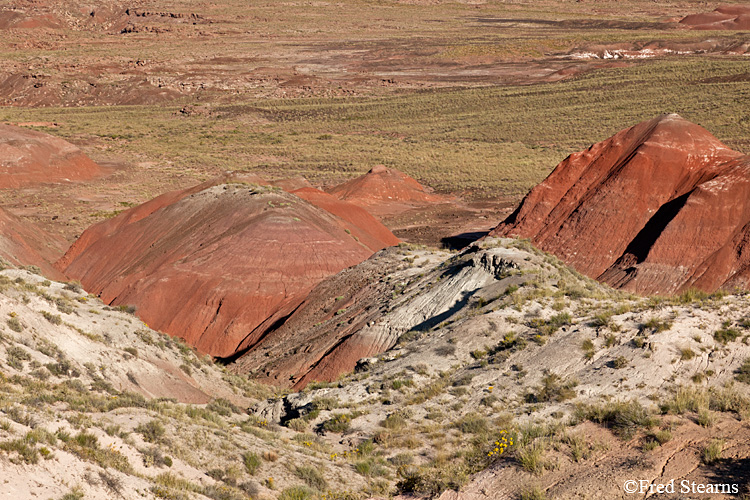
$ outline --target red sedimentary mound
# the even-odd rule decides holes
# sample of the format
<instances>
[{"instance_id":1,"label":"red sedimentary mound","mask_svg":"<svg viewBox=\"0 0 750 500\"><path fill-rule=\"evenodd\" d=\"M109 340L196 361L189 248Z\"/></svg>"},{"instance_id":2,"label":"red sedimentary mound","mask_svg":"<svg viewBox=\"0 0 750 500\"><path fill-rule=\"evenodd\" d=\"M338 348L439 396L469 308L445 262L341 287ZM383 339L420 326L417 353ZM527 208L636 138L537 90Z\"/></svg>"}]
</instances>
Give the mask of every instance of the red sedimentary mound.
<instances>
[{"instance_id":1,"label":"red sedimentary mound","mask_svg":"<svg viewBox=\"0 0 750 500\"><path fill-rule=\"evenodd\" d=\"M679 21L680 23L688 26L693 29L704 30L750 30L750 5L728 5L719 7L712 12L689 15Z\"/></svg>"},{"instance_id":2,"label":"red sedimentary mound","mask_svg":"<svg viewBox=\"0 0 750 500\"><path fill-rule=\"evenodd\" d=\"M344 270L324 280L311 291L300 305L278 330L243 351L243 355L232 365L232 369L242 373L253 372L254 377L264 383L301 389L310 381L334 381L343 373L351 372L361 358L376 355L391 347L387 337L363 333L361 329L376 321L388 311L388 300L392 295L395 286L387 278L402 265L402 256L395 247L380 252L358 265Z\"/></svg>"},{"instance_id":3,"label":"red sedimentary mound","mask_svg":"<svg viewBox=\"0 0 750 500\"><path fill-rule=\"evenodd\" d=\"M21 28L61 28L64 24L58 17L50 13L45 13L35 12L29 13L22 10L10 9L0 9L0 29Z\"/></svg>"},{"instance_id":4,"label":"red sedimentary mound","mask_svg":"<svg viewBox=\"0 0 750 500\"><path fill-rule=\"evenodd\" d=\"M291 193L339 217L341 226L351 230L353 236L372 249L378 249L398 244L400 240L393 235L393 233L364 209L351 203L340 200L329 194L311 187L293 190Z\"/></svg>"},{"instance_id":5,"label":"red sedimentary mound","mask_svg":"<svg viewBox=\"0 0 750 500\"><path fill-rule=\"evenodd\" d=\"M360 206L364 208L374 215L381 217L396 214L414 207L445 201L444 197L431 193L429 189L423 186L414 179L400 171L380 165L376 165L366 174L330 189L329 193L338 198Z\"/></svg>"},{"instance_id":6,"label":"red sedimentary mound","mask_svg":"<svg viewBox=\"0 0 750 500\"><path fill-rule=\"evenodd\" d=\"M44 133L7 125L0 125L0 188L14 188L41 183L55 182L63 180L82 180L91 178L102 174L102 169L75 146L63 140Z\"/></svg>"},{"instance_id":7,"label":"red sedimentary mound","mask_svg":"<svg viewBox=\"0 0 750 500\"><path fill-rule=\"evenodd\" d=\"M57 265L68 274L80 280L88 291L100 295L106 303L135 305L139 316L152 327L183 338L201 351L220 357L232 356L240 346L252 346L267 335L292 313L314 286L328 276L368 258L373 252L390 244L373 235L355 239L356 234L364 234L368 231L279 188L244 184L227 177L185 190L166 194L87 229Z\"/></svg>"},{"instance_id":8,"label":"red sedimentary mound","mask_svg":"<svg viewBox=\"0 0 750 500\"><path fill-rule=\"evenodd\" d=\"M63 253L67 243L61 238L50 234L22 219L11 214L0 207L0 257L15 265L34 265L40 268L45 276L58 280L64 280L65 276L51 264Z\"/></svg>"},{"instance_id":9,"label":"red sedimentary mound","mask_svg":"<svg viewBox=\"0 0 750 500\"><path fill-rule=\"evenodd\" d=\"M676 293L693 287L708 291L720 288L749 287L750 274L750 158L725 146L704 129L672 114L643 122L567 158L541 183L528 194L513 214L489 234L501 236L514 235L531 239L535 245L554 254L583 273L615 286L640 293Z\"/></svg>"}]
</instances>

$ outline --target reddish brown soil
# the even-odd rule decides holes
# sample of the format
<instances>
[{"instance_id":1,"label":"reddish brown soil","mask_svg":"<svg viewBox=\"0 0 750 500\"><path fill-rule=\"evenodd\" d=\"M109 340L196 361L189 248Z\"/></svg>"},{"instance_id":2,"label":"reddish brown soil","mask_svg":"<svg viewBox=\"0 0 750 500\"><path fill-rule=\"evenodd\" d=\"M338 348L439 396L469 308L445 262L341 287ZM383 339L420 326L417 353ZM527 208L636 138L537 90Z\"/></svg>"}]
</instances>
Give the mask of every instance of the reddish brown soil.
<instances>
[{"instance_id":1,"label":"reddish brown soil","mask_svg":"<svg viewBox=\"0 0 750 500\"><path fill-rule=\"evenodd\" d=\"M65 23L55 15L42 13L34 14L35 13L27 14L26 12L13 9L0 9L0 29L20 28L23 29L46 28L61 28Z\"/></svg>"},{"instance_id":2,"label":"reddish brown soil","mask_svg":"<svg viewBox=\"0 0 750 500\"><path fill-rule=\"evenodd\" d=\"M670 31L681 25L674 22L684 16L690 4L648 5L631 12L611 5L566 6L564 20L527 16L528 6L489 2L475 5L441 2L439 14L429 5L395 8L388 4L359 5L356 12L330 2L287 4L205 3L147 0L125 3L109 0L83 5L73 0L14 0L0 10L0 41L12 50L39 52L39 57L0 61L0 104L18 106L63 106L161 103L189 97L192 101L211 96L230 101L238 94L260 97L277 97L375 95L439 87L535 84L560 80L613 64L609 61L572 59L566 56L572 47L541 44L519 49L498 44L498 33L512 41L514 37L545 37L547 33L601 30L633 30ZM721 29L744 29L746 16L734 7L714 14L732 18L718 23ZM721 41L709 53L724 53L726 44ZM703 53L703 49L690 49L691 39L680 52ZM625 20L611 20L613 9ZM585 46L576 48L575 52L593 52ZM626 20L631 13L638 20Z\"/></svg>"},{"instance_id":3,"label":"reddish brown soil","mask_svg":"<svg viewBox=\"0 0 750 500\"><path fill-rule=\"evenodd\" d=\"M65 141L47 134L7 125L0 125L0 189L15 192L21 188L34 190L43 184L87 180L102 175L105 171L85 155L80 149ZM0 211L0 255L12 264L38 266L45 275L55 279L65 279L64 275L53 267L52 263L65 251L67 244L63 238L49 233L35 224L14 215L3 207Z\"/></svg>"},{"instance_id":4,"label":"reddish brown soil","mask_svg":"<svg viewBox=\"0 0 750 500\"><path fill-rule=\"evenodd\" d=\"M616 286L640 293L674 293L693 287L708 291L750 285L750 256L746 248L750 235L750 158L723 145L706 130L675 115L664 115L625 130L583 152L571 155L527 195L515 212L490 234L502 236L513 235L529 238L539 247L553 253L583 273Z\"/></svg>"},{"instance_id":5,"label":"reddish brown soil","mask_svg":"<svg viewBox=\"0 0 750 500\"><path fill-rule=\"evenodd\" d=\"M713 12L696 14L689 15L680 20L680 23L689 26L693 29L702 30L722 30L745 31L750 30L750 5L726 5L717 8Z\"/></svg>"},{"instance_id":6,"label":"reddish brown soil","mask_svg":"<svg viewBox=\"0 0 750 500\"><path fill-rule=\"evenodd\" d=\"M511 212L512 203L505 199L496 199L468 202L454 196L436 194L431 189L420 184L416 180L397 170L378 165L364 175L328 189L332 195L359 206L377 217L398 237L409 243L422 244L435 247L461 248L487 234L500 219Z\"/></svg>"},{"instance_id":7,"label":"reddish brown soil","mask_svg":"<svg viewBox=\"0 0 750 500\"><path fill-rule=\"evenodd\" d=\"M430 189L423 186L414 179L395 169L379 165L374 167L366 174L334 187L328 190L333 196L364 208L374 215L382 218L402 213L416 207L424 207L437 203L449 201L450 198L432 193Z\"/></svg>"},{"instance_id":8,"label":"reddish brown soil","mask_svg":"<svg viewBox=\"0 0 750 500\"><path fill-rule=\"evenodd\" d=\"M502 198L469 202L459 199L452 203L441 203L415 208L405 212L383 218L383 222L396 236L409 243L426 245L431 247L459 249L484 236L496 226L498 221L510 215L516 203Z\"/></svg>"},{"instance_id":9,"label":"reddish brown soil","mask_svg":"<svg viewBox=\"0 0 750 500\"><path fill-rule=\"evenodd\" d=\"M379 250L387 246L397 245L400 241L391 231L364 209L352 203L342 201L327 193L311 187L292 190L291 193L339 217L342 227L351 228L351 234L364 244L373 250Z\"/></svg>"},{"instance_id":10,"label":"reddish brown soil","mask_svg":"<svg viewBox=\"0 0 750 500\"><path fill-rule=\"evenodd\" d=\"M44 275L52 279L65 280L64 274L57 270L52 263L65 249L67 244L62 238L56 237L44 231L40 228L0 208L0 257L15 265L33 265L39 267Z\"/></svg>"},{"instance_id":11,"label":"reddish brown soil","mask_svg":"<svg viewBox=\"0 0 750 500\"><path fill-rule=\"evenodd\" d=\"M0 125L0 188L14 188L52 182L86 180L103 174L104 170L86 156L80 149L63 140L47 134L8 125Z\"/></svg>"},{"instance_id":12,"label":"reddish brown soil","mask_svg":"<svg viewBox=\"0 0 750 500\"><path fill-rule=\"evenodd\" d=\"M314 285L326 277L367 258L376 250L398 241L373 219L358 219L365 227L353 224L296 196L279 190L256 187L225 177L189 189L166 194L88 229L57 264L60 269L80 280L88 291L100 295L106 303L135 305L139 316L152 327L183 338L201 351L220 357L232 356L240 346L252 346L295 309ZM344 203L337 202L333 209L346 208ZM368 234L368 227L375 228L375 235Z\"/></svg>"}]
</instances>

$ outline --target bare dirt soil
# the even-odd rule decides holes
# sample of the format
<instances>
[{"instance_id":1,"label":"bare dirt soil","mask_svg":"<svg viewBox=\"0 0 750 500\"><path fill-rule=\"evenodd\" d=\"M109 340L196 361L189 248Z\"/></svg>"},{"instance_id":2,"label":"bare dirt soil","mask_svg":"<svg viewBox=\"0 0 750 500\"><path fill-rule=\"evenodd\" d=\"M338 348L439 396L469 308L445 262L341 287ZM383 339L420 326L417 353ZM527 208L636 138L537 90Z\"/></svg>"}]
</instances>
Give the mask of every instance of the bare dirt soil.
<instances>
[{"instance_id":1,"label":"bare dirt soil","mask_svg":"<svg viewBox=\"0 0 750 500\"><path fill-rule=\"evenodd\" d=\"M0 274L0 364L0 466L6 492L15 497L261 498L425 498L625 498L620 483L634 474L653 482L676 478L700 482L737 482L748 495L748 374L750 370L747 295L686 293L673 299L628 297L587 279L524 242L488 240L459 254L403 244L322 282L281 332L227 370L77 288L14 268ZM648 116L677 111L708 128L733 149L747 148L750 119L745 108L749 38L732 13L720 31L705 31L681 22L687 15L711 13L719 1L526 1L358 0L344 1L150 0L83 2L72 0L11 0L0 7L0 121L50 133L74 143L105 170L102 176L84 181L61 180L0 191L0 206L71 244L90 225L172 190L188 188L230 169L259 174L271 180L303 174L311 185L325 190L383 163L405 171L447 198L440 202L382 216L383 222L403 241L459 248L497 226L519 201L518 186L532 187L562 158ZM488 454L506 431L518 440L500 459ZM279 392L252 382L231 369L296 390ZM292 350L288 341L302 329L312 335ZM309 366L310 351L324 362Z\"/></svg>"},{"instance_id":2,"label":"bare dirt soil","mask_svg":"<svg viewBox=\"0 0 750 500\"><path fill-rule=\"evenodd\" d=\"M194 1L167 2L144 0L128 3L110 1L87 5L67 0L32 2L17 0L0 11L0 104L16 107L149 106L184 104L183 115L210 115L209 104L230 103L239 98L332 98L350 96L382 96L441 88L526 85L570 79L593 70L629 66L648 59L700 55L746 54L749 40L735 32L711 37L677 22L686 15L710 11L720 4L684 2L666 5L642 2L566 5L564 10L554 2L499 4L484 2L350 2L276 2L253 4L235 1L218 4ZM56 184L0 193L1 204L71 242L89 225L131 204L141 203L165 191L185 187L220 172L165 167L149 158L118 157L107 152L111 146L100 138L80 134L72 141L113 173L107 177L82 184ZM425 214L412 214L390 220L393 230L406 240L434 244L455 235L485 231L504 216L503 207L519 199L499 199L493 208L460 203L457 207L430 208ZM56 133L57 123L30 121L20 124Z\"/></svg>"},{"instance_id":3,"label":"bare dirt soil","mask_svg":"<svg viewBox=\"0 0 750 500\"><path fill-rule=\"evenodd\" d=\"M684 54L707 51L720 53L737 49L737 44L723 38L705 46L705 37L685 32L690 26L674 22L695 10L685 5L638 5L635 10L598 5L592 10L570 5L561 12L553 4L542 2L524 5L442 3L436 8L422 5L316 2L290 2L249 5L237 1L218 4L184 1L169 5L156 1L140 1L138 7L112 1L87 9L67 0L55 0L42 3L18 2L0 13L0 31L6 49L33 57L7 58L0 67L0 89L4 104L31 106L127 105L165 102L184 97L221 96L224 100L239 92L268 97L367 95L437 87L532 84L570 78L583 72L611 65L610 57L577 57L605 46L611 32L631 33L622 58L653 57L660 54L651 50L642 51L646 41L631 41L645 36L661 37L660 50Z\"/></svg>"}]
</instances>

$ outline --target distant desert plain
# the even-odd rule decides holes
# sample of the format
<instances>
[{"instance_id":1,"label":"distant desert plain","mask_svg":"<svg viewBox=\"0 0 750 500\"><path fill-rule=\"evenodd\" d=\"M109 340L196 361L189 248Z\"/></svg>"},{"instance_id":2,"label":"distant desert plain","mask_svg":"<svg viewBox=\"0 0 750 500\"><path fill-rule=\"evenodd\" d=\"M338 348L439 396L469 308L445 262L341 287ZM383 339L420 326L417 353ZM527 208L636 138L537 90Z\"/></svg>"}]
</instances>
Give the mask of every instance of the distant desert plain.
<instances>
[{"instance_id":1,"label":"distant desert plain","mask_svg":"<svg viewBox=\"0 0 750 500\"><path fill-rule=\"evenodd\" d=\"M340 1L150 0L5 0L0 7L0 499L341 500L750 499L750 3L683 0L344 0Z\"/></svg>"}]
</instances>

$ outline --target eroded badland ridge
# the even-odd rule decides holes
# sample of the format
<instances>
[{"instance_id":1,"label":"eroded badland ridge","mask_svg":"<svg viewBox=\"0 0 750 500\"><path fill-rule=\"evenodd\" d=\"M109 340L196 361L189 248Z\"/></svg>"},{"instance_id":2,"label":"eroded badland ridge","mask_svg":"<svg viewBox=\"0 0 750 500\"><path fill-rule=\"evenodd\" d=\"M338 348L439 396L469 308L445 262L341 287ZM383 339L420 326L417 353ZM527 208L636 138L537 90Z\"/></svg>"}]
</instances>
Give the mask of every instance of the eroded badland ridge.
<instances>
[{"instance_id":1,"label":"eroded badland ridge","mask_svg":"<svg viewBox=\"0 0 750 500\"><path fill-rule=\"evenodd\" d=\"M627 481L636 481L641 498L744 498L750 495L750 318L747 256L750 119L747 98L750 5L740 3L415 1L265 2L16 0L0 7L0 359L0 498L369 500L435 498L442 500L631 498ZM674 480L677 491L656 491Z\"/></svg>"},{"instance_id":2,"label":"eroded badland ridge","mask_svg":"<svg viewBox=\"0 0 750 500\"><path fill-rule=\"evenodd\" d=\"M58 491L74 480L87 495L105 497L111 491L149 496L272 497L282 494L314 495L314 490L352 496L393 492L433 495L461 486L461 498L510 498L531 488L546 490L554 498L574 498L581 494L619 496L623 482L634 474L654 481L682 477L699 482L742 480L746 453L748 400L745 386L749 348L744 295L684 295L672 300L645 299L616 292L573 272L558 260L516 240L490 239L452 256L416 249L384 250L374 258L403 267L386 278L387 294L356 290L367 299L383 301L388 314L359 327L347 340L353 347L378 340L388 352L359 361L354 373L329 384L308 384L304 391L266 400L269 389L217 368L187 347L149 329L130 314L114 310L76 290L23 271L5 270L4 314L9 316L1 347L4 351L4 467L14 479L5 485L20 495ZM279 373L296 364L290 352L259 374ZM503 436L515 442L506 453L488 456ZM326 378L325 366L315 365L313 378ZM272 358L284 344L277 342L266 351ZM721 459L710 458L719 446Z\"/></svg>"}]
</instances>

